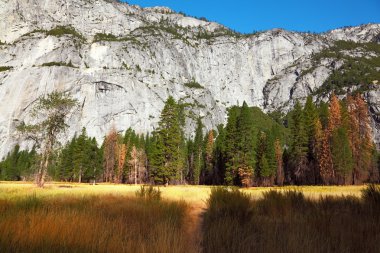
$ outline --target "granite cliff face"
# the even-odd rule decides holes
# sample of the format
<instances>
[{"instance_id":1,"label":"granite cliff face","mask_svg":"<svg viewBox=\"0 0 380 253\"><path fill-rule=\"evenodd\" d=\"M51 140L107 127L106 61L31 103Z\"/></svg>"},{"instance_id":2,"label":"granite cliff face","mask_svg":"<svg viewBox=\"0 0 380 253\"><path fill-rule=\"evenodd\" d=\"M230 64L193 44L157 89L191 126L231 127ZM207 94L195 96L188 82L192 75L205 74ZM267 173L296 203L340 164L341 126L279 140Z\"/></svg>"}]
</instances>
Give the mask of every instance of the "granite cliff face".
<instances>
[{"instance_id":1,"label":"granite cliff face","mask_svg":"<svg viewBox=\"0 0 380 253\"><path fill-rule=\"evenodd\" d=\"M276 29L247 36L239 35L218 24L185 16L162 7L142 8L109 0L0 0L0 68L4 67L0 73L0 158L17 142L22 142L14 127L21 121L29 122L33 120L29 115L30 108L39 96L55 90L69 91L81 104L71 115L69 122L70 128L60 141L65 142L83 127L87 128L88 134L101 140L113 124L121 131L131 127L140 132L152 131L157 124L165 100L170 95L186 104L188 118L186 129L188 134L193 133L194 119L200 115L208 129L226 121L226 108L246 101L249 105L258 106L266 110L280 109L285 111L291 107L295 99L302 99L320 87L341 62L326 58L316 64L312 59L314 55L331 46L338 40L350 40L361 43L380 41L380 24L373 24L334 30L324 34L299 33ZM378 111L379 91L375 88L365 94L371 103L373 115ZM378 125L374 117L374 130L377 136Z\"/></svg>"}]
</instances>

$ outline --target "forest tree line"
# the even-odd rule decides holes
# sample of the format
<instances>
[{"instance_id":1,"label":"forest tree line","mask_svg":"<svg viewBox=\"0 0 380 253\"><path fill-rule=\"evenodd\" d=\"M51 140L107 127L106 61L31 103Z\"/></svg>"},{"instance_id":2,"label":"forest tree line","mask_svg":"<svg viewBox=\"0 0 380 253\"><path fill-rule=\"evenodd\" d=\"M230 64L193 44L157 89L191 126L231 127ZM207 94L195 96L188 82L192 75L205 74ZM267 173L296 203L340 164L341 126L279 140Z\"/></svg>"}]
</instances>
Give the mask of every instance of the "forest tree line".
<instances>
[{"instance_id":1,"label":"forest tree line","mask_svg":"<svg viewBox=\"0 0 380 253\"><path fill-rule=\"evenodd\" d=\"M97 140L87 135L86 129L62 147L55 150L50 159L48 174L51 180L74 182L102 182L139 184L144 183L165 184L192 184L252 186L266 186L290 184L301 185L345 185L379 181L378 153L373 141L367 105L360 95L348 96L340 101L333 93L328 103L322 102L318 105L314 104L310 96L303 107L298 101L292 110L285 115L277 112L266 114L256 107L250 107L244 102L242 106L229 107L227 125L220 125L215 129L205 129L201 118L197 119L197 124L193 138L186 138L184 132L185 115L183 106L171 97L165 102L157 129L152 133L141 134L130 128L122 134L113 127L105 136L102 145L98 145ZM0 164L0 180L33 180L36 169L41 156L34 147L31 151L21 151L18 144Z\"/></svg>"}]
</instances>

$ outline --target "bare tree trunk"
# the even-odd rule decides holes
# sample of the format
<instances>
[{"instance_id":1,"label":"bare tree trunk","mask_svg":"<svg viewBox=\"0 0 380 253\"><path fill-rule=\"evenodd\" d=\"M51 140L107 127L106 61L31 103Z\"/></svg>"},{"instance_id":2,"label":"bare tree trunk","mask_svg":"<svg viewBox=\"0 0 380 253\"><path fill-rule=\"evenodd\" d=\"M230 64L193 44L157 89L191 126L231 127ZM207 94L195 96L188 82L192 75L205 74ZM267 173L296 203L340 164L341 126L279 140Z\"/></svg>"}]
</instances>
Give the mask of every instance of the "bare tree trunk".
<instances>
[{"instance_id":1,"label":"bare tree trunk","mask_svg":"<svg viewBox=\"0 0 380 253\"><path fill-rule=\"evenodd\" d=\"M40 167L38 175L37 184L38 187L43 188L45 183L45 179L47 172L47 170L49 162L49 153L47 150L47 154L44 157L42 167Z\"/></svg>"},{"instance_id":2,"label":"bare tree trunk","mask_svg":"<svg viewBox=\"0 0 380 253\"><path fill-rule=\"evenodd\" d=\"M44 157L42 157L40 163L38 170L35 176L36 183L38 187L42 187L40 185L42 172Z\"/></svg>"},{"instance_id":3,"label":"bare tree trunk","mask_svg":"<svg viewBox=\"0 0 380 253\"><path fill-rule=\"evenodd\" d=\"M134 183L136 186L137 182L137 168L136 159L134 159Z\"/></svg>"},{"instance_id":4,"label":"bare tree trunk","mask_svg":"<svg viewBox=\"0 0 380 253\"><path fill-rule=\"evenodd\" d=\"M81 183L82 175L82 169L80 169L79 172L79 178L78 182Z\"/></svg>"}]
</instances>

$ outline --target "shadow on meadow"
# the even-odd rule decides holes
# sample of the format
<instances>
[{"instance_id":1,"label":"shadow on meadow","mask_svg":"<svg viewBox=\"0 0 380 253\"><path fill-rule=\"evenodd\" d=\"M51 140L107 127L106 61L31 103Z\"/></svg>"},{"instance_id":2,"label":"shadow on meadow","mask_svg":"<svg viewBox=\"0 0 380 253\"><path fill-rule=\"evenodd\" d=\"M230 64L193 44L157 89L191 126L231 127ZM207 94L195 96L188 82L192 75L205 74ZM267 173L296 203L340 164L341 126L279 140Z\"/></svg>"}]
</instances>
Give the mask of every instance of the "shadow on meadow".
<instances>
[{"instance_id":1,"label":"shadow on meadow","mask_svg":"<svg viewBox=\"0 0 380 253\"><path fill-rule=\"evenodd\" d=\"M322 197L318 200L307 200L301 192L291 191L281 192L272 190L264 193L263 198L253 201L250 196L235 189L217 188L212 190L210 198L207 203L207 208L204 215L202 248L204 252L263 252L267 253L276 252L379 252L380 232L380 188L372 185L362 192L362 198L352 197Z\"/></svg>"},{"instance_id":2,"label":"shadow on meadow","mask_svg":"<svg viewBox=\"0 0 380 253\"><path fill-rule=\"evenodd\" d=\"M161 199L161 192L152 187L143 187L137 191L135 198L117 195L59 195L50 197L36 194L5 199L0 199L0 246L1 252L164 252L219 252L292 252L377 252L380 239L380 188L372 185L363 191L361 197L346 196L336 197L322 197L317 200L307 198L299 191L278 191L272 190L265 192L261 198L255 200L249 195L236 189L220 188L212 188L210 197L207 201L201 228L196 225L200 223L191 212L195 208L182 201L169 201Z\"/></svg>"}]
</instances>

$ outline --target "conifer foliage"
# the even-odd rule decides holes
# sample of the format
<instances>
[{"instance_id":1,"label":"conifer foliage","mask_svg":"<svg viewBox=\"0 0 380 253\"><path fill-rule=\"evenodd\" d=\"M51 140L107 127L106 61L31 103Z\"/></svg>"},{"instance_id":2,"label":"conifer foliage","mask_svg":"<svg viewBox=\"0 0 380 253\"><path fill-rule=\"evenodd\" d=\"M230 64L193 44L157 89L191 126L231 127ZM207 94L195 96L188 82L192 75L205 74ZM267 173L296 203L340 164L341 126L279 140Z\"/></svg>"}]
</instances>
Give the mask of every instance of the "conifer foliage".
<instances>
[{"instance_id":1,"label":"conifer foliage","mask_svg":"<svg viewBox=\"0 0 380 253\"><path fill-rule=\"evenodd\" d=\"M167 184L221 184L247 187L254 186L266 186L290 184L304 184L345 185L379 181L378 156L373 141L367 104L360 94L343 98L332 94L328 103L316 104L311 97L307 98L303 106L299 101L285 117L278 114L266 114L256 107L249 107L247 103L229 108L227 124L218 126L214 129L206 129L202 118L192 119L191 123L195 125L195 131L191 138L185 140L184 125L185 106L170 97L165 102L157 128L152 134L137 132L129 127L123 134L114 127L107 133L100 148L95 139L88 136L85 128L61 149L49 150L48 174L55 180L82 182L105 182L139 184L144 183ZM39 168L42 160L46 162L43 153L39 154L36 148L30 151L21 151L17 145L0 164L0 179L5 180L26 180L31 178L35 172L32 168ZM30 126L24 126L30 133L34 128Z\"/></svg>"},{"instance_id":2,"label":"conifer foliage","mask_svg":"<svg viewBox=\"0 0 380 253\"><path fill-rule=\"evenodd\" d=\"M101 151L98 147L96 139L88 136L85 128L83 128L81 133L78 137L76 136L68 143L64 146L59 155L55 173L54 178L55 180L68 181L86 182L95 181L101 172L102 170L102 155Z\"/></svg>"},{"instance_id":3,"label":"conifer foliage","mask_svg":"<svg viewBox=\"0 0 380 253\"><path fill-rule=\"evenodd\" d=\"M13 181L24 180L28 179L34 174L33 170L37 158L37 154L34 148L30 151L24 150L21 151L19 145L16 145L14 149L10 152L2 162L0 162L0 180L9 180Z\"/></svg>"},{"instance_id":4,"label":"conifer foliage","mask_svg":"<svg viewBox=\"0 0 380 253\"><path fill-rule=\"evenodd\" d=\"M41 152L40 163L36 174L35 175L36 184L40 187L44 186L46 177L48 172L48 168L54 156L54 149L57 147L58 141L57 142L58 135L62 133L68 126L66 123L67 116L71 113L72 108L76 106L76 100L72 98L69 94L62 92L54 92L40 97L33 106L31 115L39 122L32 124L26 124L23 121L17 128L21 134L34 141L36 146L40 148Z\"/></svg>"},{"instance_id":5,"label":"conifer foliage","mask_svg":"<svg viewBox=\"0 0 380 253\"><path fill-rule=\"evenodd\" d=\"M154 134L154 146L151 158L151 172L155 182L167 185L172 181L180 179L182 167L184 164L184 158L181 149L183 142L183 131L181 125L180 105L170 96L166 101L160 117L159 126L157 130Z\"/></svg>"}]
</instances>

